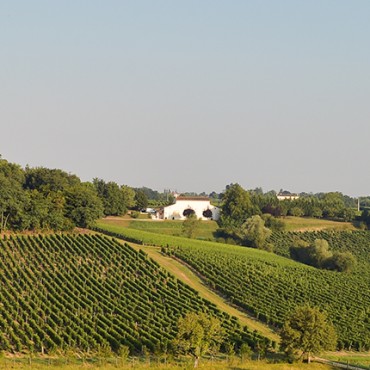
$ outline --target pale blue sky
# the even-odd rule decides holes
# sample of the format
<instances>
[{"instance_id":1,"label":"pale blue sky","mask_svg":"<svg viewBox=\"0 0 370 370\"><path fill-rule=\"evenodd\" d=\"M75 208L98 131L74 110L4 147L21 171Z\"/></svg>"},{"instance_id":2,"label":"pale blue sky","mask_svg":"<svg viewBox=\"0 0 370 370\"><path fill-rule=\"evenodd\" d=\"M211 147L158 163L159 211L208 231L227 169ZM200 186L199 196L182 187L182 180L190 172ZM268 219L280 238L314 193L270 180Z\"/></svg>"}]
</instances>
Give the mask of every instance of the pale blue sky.
<instances>
[{"instance_id":1,"label":"pale blue sky","mask_svg":"<svg viewBox=\"0 0 370 370\"><path fill-rule=\"evenodd\" d=\"M370 195L370 178L368 150L370 138L370 2L366 0L293 0L219 1L215 0L85 1L34 1L1 0L0 6L0 152L7 160L24 165L60 168L78 175L85 181L97 177L133 186L146 186L161 190L168 188L184 191L220 191L230 182L237 182L246 188L261 186L265 190L284 188L296 192L340 191L352 195Z\"/></svg>"}]
</instances>

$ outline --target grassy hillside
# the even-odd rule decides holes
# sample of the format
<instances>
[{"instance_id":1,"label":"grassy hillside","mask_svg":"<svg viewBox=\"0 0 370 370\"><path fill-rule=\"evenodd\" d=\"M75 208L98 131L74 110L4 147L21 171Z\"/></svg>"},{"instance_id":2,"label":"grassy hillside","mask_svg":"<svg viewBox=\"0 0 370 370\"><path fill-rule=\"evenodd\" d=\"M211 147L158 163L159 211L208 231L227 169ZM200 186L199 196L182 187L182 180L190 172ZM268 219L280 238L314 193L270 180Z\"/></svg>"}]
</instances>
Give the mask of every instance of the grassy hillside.
<instances>
[{"instance_id":1,"label":"grassy hillside","mask_svg":"<svg viewBox=\"0 0 370 370\"><path fill-rule=\"evenodd\" d=\"M111 225L155 233L182 237L182 225L183 221L177 220L156 220L140 219L142 220L133 219L128 216L122 217L109 217L99 221L99 223L103 223L106 225ZM279 219L284 223L285 231L301 231L336 230L336 231L345 230L355 230L355 228L350 222L341 222L319 219L287 216ZM215 241L215 236L214 234L218 228L216 221L202 221L199 224L195 232L194 237L195 239Z\"/></svg>"},{"instance_id":2,"label":"grassy hillside","mask_svg":"<svg viewBox=\"0 0 370 370\"><path fill-rule=\"evenodd\" d=\"M64 350L69 349L85 351L98 350L105 346L116 352L122 344L129 346L132 353L141 352L145 346L150 351L159 350L175 336L178 317L188 311L202 311L214 316L219 317L231 341L240 343L243 339L252 344L259 338L254 334L240 328L236 319L221 312L211 303L200 298L197 292L176 279L169 274L143 252L138 252L128 246L98 235L50 235L37 237L25 236L11 237L0 241L0 273L3 281L0 287L0 344L2 350L11 352Z\"/></svg>"},{"instance_id":3,"label":"grassy hillside","mask_svg":"<svg viewBox=\"0 0 370 370\"><path fill-rule=\"evenodd\" d=\"M317 305L328 312L329 317L335 325L338 333L340 347L362 349L370 346L370 265L365 261L359 264L356 271L350 274L319 270L270 253L253 249L210 242L204 242L182 238L156 234L124 228L109 226L99 223L105 229L123 234L123 237L143 243L163 246L165 250L188 263L206 278L210 285L226 295L238 305L247 309L260 319L273 324L281 325L285 318L296 305L308 303L313 305ZM370 253L370 242L361 242L369 234L353 233L353 246L360 245L366 254Z\"/></svg>"},{"instance_id":4,"label":"grassy hillside","mask_svg":"<svg viewBox=\"0 0 370 370\"><path fill-rule=\"evenodd\" d=\"M315 218L299 217L288 216L280 219L285 225L285 231L307 231L330 230L354 230L355 228L352 223L348 222L342 222L320 219Z\"/></svg>"},{"instance_id":5,"label":"grassy hillside","mask_svg":"<svg viewBox=\"0 0 370 370\"><path fill-rule=\"evenodd\" d=\"M109 225L113 225L121 227L127 227L132 229L139 230L168 235L177 236L182 236L182 227L183 221L177 220L135 220L125 217L110 217L100 221ZM201 221L195 233L194 238L198 239L213 240L214 238L213 233L217 230L218 226L215 221Z\"/></svg>"}]
</instances>

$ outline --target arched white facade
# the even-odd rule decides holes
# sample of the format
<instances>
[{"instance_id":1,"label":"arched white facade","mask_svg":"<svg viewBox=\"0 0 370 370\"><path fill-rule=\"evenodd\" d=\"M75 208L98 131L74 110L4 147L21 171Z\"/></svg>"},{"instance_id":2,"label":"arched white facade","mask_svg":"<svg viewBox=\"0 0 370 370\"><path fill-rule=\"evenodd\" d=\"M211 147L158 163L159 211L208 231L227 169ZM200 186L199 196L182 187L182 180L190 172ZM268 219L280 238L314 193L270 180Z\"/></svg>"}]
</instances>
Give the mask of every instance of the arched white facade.
<instances>
[{"instance_id":1,"label":"arched white facade","mask_svg":"<svg viewBox=\"0 0 370 370\"><path fill-rule=\"evenodd\" d=\"M214 206L210 204L209 198L193 197L178 197L175 204L165 207L164 206L162 217L160 217L164 219L175 220L183 220L187 217L184 216L184 211L188 209L193 210L195 214L198 219L207 220L218 220L220 212L219 208ZM210 210L212 213L212 217L210 218L205 217L203 214L206 210Z\"/></svg>"}]
</instances>

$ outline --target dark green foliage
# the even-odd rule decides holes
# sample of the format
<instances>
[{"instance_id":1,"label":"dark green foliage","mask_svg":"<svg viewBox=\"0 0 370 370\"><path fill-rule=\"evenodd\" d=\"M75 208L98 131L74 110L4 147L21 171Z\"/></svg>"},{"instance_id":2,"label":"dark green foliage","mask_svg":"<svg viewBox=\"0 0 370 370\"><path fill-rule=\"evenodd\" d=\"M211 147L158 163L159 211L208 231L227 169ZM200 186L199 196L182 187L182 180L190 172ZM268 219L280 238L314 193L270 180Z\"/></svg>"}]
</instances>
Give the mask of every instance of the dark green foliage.
<instances>
[{"instance_id":1,"label":"dark green foliage","mask_svg":"<svg viewBox=\"0 0 370 370\"><path fill-rule=\"evenodd\" d=\"M88 183L84 183L77 187L74 187L69 190L66 195L66 214L68 218L72 220L75 225L81 227L88 227L93 226L95 220L103 216L103 206L101 201L96 194L95 190L92 185Z\"/></svg>"},{"instance_id":2,"label":"dark green foliage","mask_svg":"<svg viewBox=\"0 0 370 370\"><path fill-rule=\"evenodd\" d=\"M329 250L329 243L324 239L315 239L313 243L309 244L302 240L296 238L290 248L290 255L294 260L319 268L334 270L341 272L349 272L356 266L356 260L350 251L343 252L333 251Z\"/></svg>"},{"instance_id":3,"label":"dark green foliage","mask_svg":"<svg viewBox=\"0 0 370 370\"><path fill-rule=\"evenodd\" d=\"M28 168L24 170L19 166L0 158L0 232L7 229L14 230L34 230L38 231L49 230L69 230L76 226L85 226L90 225L102 215L100 202L95 191L90 185L82 184L78 177L57 169L37 168Z\"/></svg>"},{"instance_id":4,"label":"dark green foliage","mask_svg":"<svg viewBox=\"0 0 370 370\"><path fill-rule=\"evenodd\" d=\"M53 192L64 192L65 190L80 184L80 179L76 175L72 175L58 169L50 169L42 167L38 167L36 168L26 168L25 173L25 177L24 188L31 190L37 190L42 193L47 194Z\"/></svg>"},{"instance_id":5,"label":"dark green foliage","mask_svg":"<svg viewBox=\"0 0 370 370\"><path fill-rule=\"evenodd\" d=\"M136 206L135 204L135 209L139 211L147 208L148 204L148 199L144 191L140 189L136 190L135 191L135 200Z\"/></svg>"},{"instance_id":6,"label":"dark green foliage","mask_svg":"<svg viewBox=\"0 0 370 370\"><path fill-rule=\"evenodd\" d=\"M221 227L226 228L236 228L243 224L246 220L254 214L256 210L251 201L249 193L245 190L238 184L231 184L227 189L223 195L221 208L222 210L221 217L219 222Z\"/></svg>"},{"instance_id":7,"label":"dark green foliage","mask_svg":"<svg viewBox=\"0 0 370 370\"><path fill-rule=\"evenodd\" d=\"M334 252L333 255L324 262L324 267L330 270L335 270L341 272L349 272L353 270L357 262L354 256L349 252Z\"/></svg>"},{"instance_id":8,"label":"dark green foliage","mask_svg":"<svg viewBox=\"0 0 370 370\"><path fill-rule=\"evenodd\" d=\"M310 356L314 354L319 354L325 350L333 350L336 348L337 338L334 327L329 322L328 324L326 314L320 311L317 307L302 306L295 309L285 322L281 332L281 347L289 357L303 359L306 355L310 363Z\"/></svg>"},{"instance_id":9,"label":"dark green foliage","mask_svg":"<svg viewBox=\"0 0 370 370\"><path fill-rule=\"evenodd\" d=\"M110 182L106 183L104 180L95 178L93 181L93 184L97 193L103 204L104 210L104 215L112 215L117 216L125 214L128 208L127 200L125 196L125 192L114 182Z\"/></svg>"},{"instance_id":10,"label":"dark green foliage","mask_svg":"<svg viewBox=\"0 0 370 370\"><path fill-rule=\"evenodd\" d=\"M275 217L270 214L264 214L261 216L265 223L265 226L271 230L274 231L280 231L284 230L285 226L285 223L281 220Z\"/></svg>"}]
</instances>

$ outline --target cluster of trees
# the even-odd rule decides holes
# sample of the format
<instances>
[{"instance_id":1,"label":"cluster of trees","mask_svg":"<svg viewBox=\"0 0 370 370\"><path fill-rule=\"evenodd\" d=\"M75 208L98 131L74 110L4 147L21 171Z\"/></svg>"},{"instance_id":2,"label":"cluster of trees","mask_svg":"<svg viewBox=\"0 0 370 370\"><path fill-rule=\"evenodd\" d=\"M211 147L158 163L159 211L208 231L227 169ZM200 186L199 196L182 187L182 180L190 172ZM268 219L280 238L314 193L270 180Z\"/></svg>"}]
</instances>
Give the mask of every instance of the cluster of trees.
<instances>
[{"instance_id":1,"label":"cluster of trees","mask_svg":"<svg viewBox=\"0 0 370 370\"><path fill-rule=\"evenodd\" d=\"M280 332L281 341L280 346L282 351L286 354L289 361L300 361L306 359L309 364L313 355L319 354L325 350L335 350L337 342L337 335L334 326L328 321L326 313L321 311L318 307L311 307L306 305L297 307L286 320ZM229 354L235 354L234 346L227 337L219 319L203 313L188 312L185 316L179 318L177 335L172 344L175 351L180 354L191 355L194 359L194 368L198 367L201 356L207 355L214 356L220 351L221 347ZM238 352L242 360L251 358L253 351L246 342L239 347ZM259 351L261 349L256 346L255 350Z\"/></svg>"},{"instance_id":2,"label":"cluster of trees","mask_svg":"<svg viewBox=\"0 0 370 370\"><path fill-rule=\"evenodd\" d=\"M42 230L46 229L57 230L67 230L73 228L75 225L85 227L104 214L102 204L92 184L82 182L78 177L56 169L36 168L22 168L16 164L10 163L4 159L0 159L0 232L7 229L22 230Z\"/></svg>"},{"instance_id":3,"label":"cluster of trees","mask_svg":"<svg viewBox=\"0 0 370 370\"><path fill-rule=\"evenodd\" d=\"M357 204L354 204L354 198L351 198L338 192L311 194L302 193L299 199L291 200L287 200L279 201L274 191L263 193L261 189L249 190L245 190L238 184L232 184L227 186L225 192L221 195L223 216L221 222L223 226L230 225L237 226L244 222L247 218L253 215L269 214L276 217L286 216L288 215L301 217L302 216L350 221L354 219L356 215L356 209Z\"/></svg>"},{"instance_id":4,"label":"cluster of trees","mask_svg":"<svg viewBox=\"0 0 370 370\"><path fill-rule=\"evenodd\" d=\"M354 268L356 261L355 257L349 252L339 252L337 251L333 252L329 250L329 245L327 241L323 239L316 239L312 245L302 240L297 240L294 245L290 247L290 254L292 258L300 262L319 268L339 271L342 272L349 272Z\"/></svg>"},{"instance_id":5,"label":"cluster of trees","mask_svg":"<svg viewBox=\"0 0 370 370\"><path fill-rule=\"evenodd\" d=\"M108 215L124 215L128 209L139 209L146 208L148 204L148 199L143 189L134 189L124 185L120 186L114 182L106 182L100 179L94 179L92 183L88 182L83 182L75 175L70 174L58 169L51 169L40 167L34 168L26 167L25 169L0 157L0 232L8 229L15 230L69 230L75 227L88 227L94 224L95 220Z\"/></svg>"}]
</instances>

